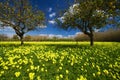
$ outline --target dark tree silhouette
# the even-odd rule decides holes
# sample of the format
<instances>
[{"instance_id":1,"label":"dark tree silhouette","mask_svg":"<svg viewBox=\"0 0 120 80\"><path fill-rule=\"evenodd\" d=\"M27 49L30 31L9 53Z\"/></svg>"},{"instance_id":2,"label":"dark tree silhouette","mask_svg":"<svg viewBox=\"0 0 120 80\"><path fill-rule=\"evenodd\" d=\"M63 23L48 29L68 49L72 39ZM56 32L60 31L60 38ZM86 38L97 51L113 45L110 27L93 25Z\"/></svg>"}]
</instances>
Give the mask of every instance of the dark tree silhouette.
<instances>
[{"instance_id":1,"label":"dark tree silhouette","mask_svg":"<svg viewBox=\"0 0 120 80\"><path fill-rule=\"evenodd\" d=\"M64 29L68 29L72 28L74 29L76 28L83 32L84 34L88 35L88 36L90 39L90 45L92 46L94 41L94 37L93 33L95 29L99 29L100 28L105 26L103 25L105 25L109 22L109 18L112 17L112 18L117 15L116 12L117 9L119 13L120 9L118 6L119 5L120 5L118 1L114 0L75 0L75 4L73 6L69 6L71 7L66 11L62 17L56 20L60 27Z\"/></svg>"},{"instance_id":2,"label":"dark tree silhouette","mask_svg":"<svg viewBox=\"0 0 120 80\"><path fill-rule=\"evenodd\" d=\"M23 42L23 38L24 34L28 32L29 31L36 29L36 27L38 27L42 25L43 25L45 17L44 19L44 13L30 4L30 0L2 0L0 3L0 24L1 24L0 26L3 27L8 27L8 26L13 28L18 36L19 36L21 43L22 46Z\"/></svg>"}]
</instances>

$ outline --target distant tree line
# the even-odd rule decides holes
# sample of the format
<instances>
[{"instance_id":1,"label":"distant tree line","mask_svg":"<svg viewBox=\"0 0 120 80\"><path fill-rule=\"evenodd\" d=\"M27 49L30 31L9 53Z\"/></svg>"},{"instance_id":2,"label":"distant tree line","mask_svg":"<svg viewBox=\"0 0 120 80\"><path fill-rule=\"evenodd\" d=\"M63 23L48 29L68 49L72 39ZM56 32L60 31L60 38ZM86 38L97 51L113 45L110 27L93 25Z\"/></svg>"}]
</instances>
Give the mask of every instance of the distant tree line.
<instances>
[{"instance_id":1,"label":"distant tree line","mask_svg":"<svg viewBox=\"0 0 120 80\"><path fill-rule=\"evenodd\" d=\"M89 37L87 35L83 34L78 34L73 37L71 38L62 38L56 37L42 36L33 36L27 35L24 37L24 41L89 41ZM120 36L119 38L120 32L120 30L109 30L105 32L95 32L94 35L94 40L97 41L113 41L120 42ZM0 34L0 41L19 41L19 37L17 35L13 35L13 37L8 37L8 36L4 34Z\"/></svg>"},{"instance_id":2,"label":"distant tree line","mask_svg":"<svg viewBox=\"0 0 120 80\"><path fill-rule=\"evenodd\" d=\"M56 37L42 36L33 36L27 35L23 38L25 42L26 41L74 41L74 38L62 38ZM16 35L11 36L13 37L8 37L8 36L4 34L0 34L0 41L19 41L19 37Z\"/></svg>"},{"instance_id":3,"label":"distant tree line","mask_svg":"<svg viewBox=\"0 0 120 80\"><path fill-rule=\"evenodd\" d=\"M113 41L120 42L120 36L119 38L120 34L120 30L109 30L105 32L94 32L94 41ZM89 37L87 35L83 34L77 34L74 39L76 40L74 41L89 41Z\"/></svg>"},{"instance_id":4,"label":"distant tree line","mask_svg":"<svg viewBox=\"0 0 120 80\"><path fill-rule=\"evenodd\" d=\"M9 40L9 37L8 36L4 34L0 34L0 41L5 41Z\"/></svg>"}]
</instances>

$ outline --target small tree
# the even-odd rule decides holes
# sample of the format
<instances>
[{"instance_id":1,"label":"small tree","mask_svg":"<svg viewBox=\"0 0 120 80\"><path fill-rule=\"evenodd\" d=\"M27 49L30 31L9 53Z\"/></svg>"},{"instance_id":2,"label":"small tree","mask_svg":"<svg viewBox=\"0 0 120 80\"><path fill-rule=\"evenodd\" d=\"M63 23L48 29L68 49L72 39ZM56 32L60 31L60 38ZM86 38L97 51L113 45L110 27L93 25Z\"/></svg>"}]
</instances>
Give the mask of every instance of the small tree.
<instances>
[{"instance_id":1,"label":"small tree","mask_svg":"<svg viewBox=\"0 0 120 80\"><path fill-rule=\"evenodd\" d=\"M31 41L31 37L32 38L30 35L26 35L24 38L25 41Z\"/></svg>"},{"instance_id":2,"label":"small tree","mask_svg":"<svg viewBox=\"0 0 120 80\"><path fill-rule=\"evenodd\" d=\"M23 37L26 32L27 34L27 32L35 29L39 26L43 25L45 17L44 19L44 13L42 12L41 11L30 4L30 0L2 0L0 3L0 22L1 26L6 27L8 26L13 28L18 36L19 36L21 43L22 46L23 42Z\"/></svg>"},{"instance_id":3,"label":"small tree","mask_svg":"<svg viewBox=\"0 0 120 80\"><path fill-rule=\"evenodd\" d=\"M13 35L12 40L18 41L19 39L17 35Z\"/></svg>"},{"instance_id":4,"label":"small tree","mask_svg":"<svg viewBox=\"0 0 120 80\"><path fill-rule=\"evenodd\" d=\"M93 33L95 29L98 29L102 27L106 24L107 24L108 19L107 21L107 19L111 16L113 16L116 14L114 13L116 9L117 4L116 6L116 0L74 0L77 2L72 6L64 13L63 17L58 19L57 21L58 23L61 27L61 28L65 29L76 28L83 32L85 34L89 36L90 40L90 44L92 47L93 43Z\"/></svg>"},{"instance_id":5,"label":"small tree","mask_svg":"<svg viewBox=\"0 0 120 80\"><path fill-rule=\"evenodd\" d=\"M8 36L4 34L0 34L0 41L4 41L9 40L9 37Z\"/></svg>"}]
</instances>

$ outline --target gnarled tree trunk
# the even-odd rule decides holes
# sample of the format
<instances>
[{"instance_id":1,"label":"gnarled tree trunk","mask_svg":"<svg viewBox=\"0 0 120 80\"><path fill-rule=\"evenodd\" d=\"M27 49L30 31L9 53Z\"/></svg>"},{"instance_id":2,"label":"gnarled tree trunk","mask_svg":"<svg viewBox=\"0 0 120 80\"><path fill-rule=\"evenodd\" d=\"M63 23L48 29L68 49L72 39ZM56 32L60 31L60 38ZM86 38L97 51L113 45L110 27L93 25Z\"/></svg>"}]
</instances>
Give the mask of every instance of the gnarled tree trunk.
<instances>
[{"instance_id":1,"label":"gnarled tree trunk","mask_svg":"<svg viewBox=\"0 0 120 80\"><path fill-rule=\"evenodd\" d=\"M94 44L94 37L92 29L90 27L89 31L90 29L89 39L90 37L90 46L93 46Z\"/></svg>"},{"instance_id":2,"label":"gnarled tree trunk","mask_svg":"<svg viewBox=\"0 0 120 80\"><path fill-rule=\"evenodd\" d=\"M23 36L20 36L21 45L25 44L24 43Z\"/></svg>"},{"instance_id":3,"label":"gnarled tree trunk","mask_svg":"<svg viewBox=\"0 0 120 80\"><path fill-rule=\"evenodd\" d=\"M88 34L88 36L90 39L90 46L93 46L94 44L94 37L92 28L89 28L89 32L86 31L84 32L87 36Z\"/></svg>"},{"instance_id":4,"label":"gnarled tree trunk","mask_svg":"<svg viewBox=\"0 0 120 80\"><path fill-rule=\"evenodd\" d=\"M93 46L94 45L94 41L93 37L94 39L93 34L92 32L89 36L90 40L90 46Z\"/></svg>"},{"instance_id":5,"label":"gnarled tree trunk","mask_svg":"<svg viewBox=\"0 0 120 80\"><path fill-rule=\"evenodd\" d=\"M23 36L25 34L19 34L18 36L20 37L21 45L25 44L24 43Z\"/></svg>"}]
</instances>

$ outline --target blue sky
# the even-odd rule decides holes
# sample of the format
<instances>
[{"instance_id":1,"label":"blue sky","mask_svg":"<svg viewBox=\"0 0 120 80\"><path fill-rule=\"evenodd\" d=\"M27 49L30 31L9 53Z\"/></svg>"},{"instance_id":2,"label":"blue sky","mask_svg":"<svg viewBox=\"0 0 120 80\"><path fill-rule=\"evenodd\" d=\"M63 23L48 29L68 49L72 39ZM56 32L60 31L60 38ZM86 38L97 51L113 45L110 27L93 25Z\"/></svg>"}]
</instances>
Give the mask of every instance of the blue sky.
<instances>
[{"instance_id":1,"label":"blue sky","mask_svg":"<svg viewBox=\"0 0 120 80\"><path fill-rule=\"evenodd\" d=\"M43 11L45 14L45 16L47 21L46 22L46 28L38 30L31 31L25 34L29 35L27 34L32 35L61 35L66 37L67 36L74 35L78 32L80 31L78 30L72 30L66 31L59 28L55 25L55 21L54 20L57 16L58 18L58 15L59 11L64 10L67 6L68 8L67 2L64 2L67 0L31 0L32 5L37 5L39 9ZM0 30L0 34L6 34L6 32L8 36L13 36L11 35L15 34L14 30L13 30L10 28L7 28Z\"/></svg>"},{"instance_id":2,"label":"blue sky","mask_svg":"<svg viewBox=\"0 0 120 80\"><path fill-rule=\"evenodd\" d=\"M79 33L81 31L77 30L72 30L66 31L57 27L55 24L56 24L54 20L54 19L58 17L59 12L67 8L68 7L68 3L66 1L68 0L31 0L31 2L33 6L36 5L37 5L39 9L43 11L45 13L46 21L47 19L46 24L46 28L38 30L31 31L25 34L28 35L52 35L61 36L65 37L74 35ZM14 30L10 28L6 28L4 29L0 29L0 34L6 34L11 37L15 34ZM73 2L73 0L71 0L71 5ZM104 29L109 29L107 28L111 26L109 26Z\"/></svg>"},{"instance_id":3,"label":"blue sky","mask_svg":"<svg viewBox=\"0 0 120 80\"><path fill-rule=\"evenodd\" d=\"M57 16L58 18L59 11L64 10L67 6L68 8L66 0L32 0L32 4L34 5L34 4L38 5L39 9L43 11L45 14L45 16L47 20L46 25L47 27L43 29L42 29L39 31L35 31L29 32L29 34L34 35L40 34L38 35L42 34L46 34L49 35L47 34L52 35L50 34L58 35L67 36L77 34L75 33L79 31L77 30L66 31L59 28L55 25L55 21L54 20ZM72 1L74 0L70 0Z\"/></svg>"}]
</instances>

